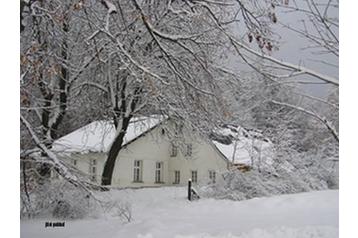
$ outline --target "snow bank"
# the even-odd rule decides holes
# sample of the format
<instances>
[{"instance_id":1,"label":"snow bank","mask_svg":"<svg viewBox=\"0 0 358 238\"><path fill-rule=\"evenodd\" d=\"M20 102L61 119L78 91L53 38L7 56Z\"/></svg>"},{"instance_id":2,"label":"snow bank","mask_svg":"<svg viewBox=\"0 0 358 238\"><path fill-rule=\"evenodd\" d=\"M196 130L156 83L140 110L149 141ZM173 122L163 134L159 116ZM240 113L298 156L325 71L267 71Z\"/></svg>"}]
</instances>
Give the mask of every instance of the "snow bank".
<instances>
[{"instance_id":1,"label":"snow bank","mask_svg":"<svg viewBox=\"0 0 358 238\"><path fill-rule=\"evenodd\" d=\"M118 218L105 216L100 219L67 221L65 228L44 228L44 220L21 221L21 237L49 237L53 238L60 237L75 237L82 238L103 237L172 238L190 238L199 237L216 238L220 237L231 238L297 238L322 238L329 238L338 237L338 190L333 190L296 194L254 199L243 201L238 201L207 199L201 199L192 203L186 200L186 188L180 187L164 188L129 189L117 191L103 192L100 196L108 196L115 200L128 201L132 202L133 221L129 223L124 223Z\"/></svg>"},{"instance_id":2,"label":"snow bank","mask_svg":"<svg viewBox=\"0 0 358 238\"><path fill-rule=\"evenodd\" d=\"M252 231L243 233L239 235L234 235L230 233L226 234L222 234L217 236L215 236L205 233L186 236L180 235L176 235L175 238L336 238L339 236L338 229L330 227L325 226L319 227L320 226L316 227L293 228L285 227L280 227L273 229L253 229ZM149 234L145 236L137 236L144 238L155 238Z\"/></svg>"}]
</instances>

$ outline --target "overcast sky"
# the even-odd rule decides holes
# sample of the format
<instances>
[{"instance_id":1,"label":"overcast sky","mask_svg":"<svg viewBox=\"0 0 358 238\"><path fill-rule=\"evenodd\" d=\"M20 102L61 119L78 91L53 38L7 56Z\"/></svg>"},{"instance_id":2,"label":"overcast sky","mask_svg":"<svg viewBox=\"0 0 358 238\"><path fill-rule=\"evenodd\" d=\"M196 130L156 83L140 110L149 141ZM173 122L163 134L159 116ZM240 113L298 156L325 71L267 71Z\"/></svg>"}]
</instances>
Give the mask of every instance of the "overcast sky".
<instances>
[{"instance_id":1,"label":"overcast sky","mask_svg":"<svg viewBox=\"0 0 358 238\"><path fill-rule=\"evenodd\" d=\"M338 63L338 58L332 54L317 54L317 49L303 49L309 45L313 45L309 41L296 33L290 30L283 28L279 23L274 26L275 31L279 33L281 40L280 49L272 55L276 57L295 64L301 64L309 68L326 75L337 78L339 74ZM302 28L302 23L299 21L304 17L303 14L284 11L282 9L278 13L279 22L285 23L295 27ZM308 84L301 86L307 91L317 96L323 97L327 95L331 88L328 84ZM329 15L338 17L338 9L332 9ZM299 78L305 81L316 81L308 76L307 76ZM319 62L324 61L334 65L332 66ZM322 0L323 3L327 1ZM296 1L299 2L303 1Z\"/></svg>"},{"instance_id":2,"label":"overcast sky","mask_svg":"<svg viewBox=\"0 0 358 238\"><path fill-rule=\"evenodd\" d=\"M321 51L321 49L315 48L306 49L312 44L308 39L293 31L284 27L282 24L287 24L296 29L302 29L302 19L308 20L308 16L300 12L288 12L287 9L276 7L276 12L278 19L278 23L272 25L272 31L275 33L274 38L279 41L278 48L280 49L272 51L271 56L286 62L304 66L321 74L330 76L338 79L339 70L338 67L338 57L332 54L316 54ZM301 89L305 91L308 94L324 98L335 88L331 85L307 75L303 75L297 77L285 80L310 82L314 82L314 84L299 84ZM252 71L248 66L248 65L238 58L236 52L230 52L228 59L221 59L223 63L227 65L232 71L241 74L247 70ZM241 31L246 28L241 22L233 26L239 30L238 34L241 35L249 34ZM330 11L329 16L334 17L338 17L338 8ZM314 28L308 23L305 24L309 31L314 32ZM303 0L295 1L307 9ZM317 2L325 3L329 0L314 0ZM291 7L294 3L293 0L290 0ZM255 48L255 44L249 45ZM331 65L322 62L322 61L327 62ZM338 37L338 31L336 35Z\"/></svg>"}]
</instances>

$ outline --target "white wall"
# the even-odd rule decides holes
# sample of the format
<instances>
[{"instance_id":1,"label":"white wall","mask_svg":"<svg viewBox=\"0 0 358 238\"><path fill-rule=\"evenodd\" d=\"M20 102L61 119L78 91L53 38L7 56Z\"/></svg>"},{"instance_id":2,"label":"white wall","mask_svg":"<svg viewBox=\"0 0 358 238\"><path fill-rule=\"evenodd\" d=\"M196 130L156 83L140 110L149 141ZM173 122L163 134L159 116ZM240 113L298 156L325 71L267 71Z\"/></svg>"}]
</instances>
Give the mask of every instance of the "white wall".
<instances>
[{"instance_id":1,"label":"white wall","mask_svg":"<svg viewBox=\"0 0 358 238\"><path fill-rule=\"evenodd\" d=\"M96 180L99 184L101 181L101 177L105 161L107 157L108 156L104 153L88 153L84 154L74 153L73 154L66 156L61 156L61 160L62 159L67 163L73 165L73 161L76 160L76 165L75 167L81 171L84 175L89 176L90 176L90 161L94 159L96 160L96 164L97 170L95 176L96 174Z\"/></svg>"},{"instance_id":2,"label":"white wall","mask_svg":"<svg viewBox=\"0 0 358 238\"><path fill-rule=\"evenodd\" d=\"M155 162L164 162L164 185L173 185L174 181L174 170L180 170L180 185L185 185L191 176L191 170L198 170L198 181L203 183L208 182L209 170L214 170L218 172L223 171L227 169L227 161L213 148L211 144L202 141L198 142L191 140L186 141L186 143L193 143L193 153L191 157L187 158L178 150L178 153L176 157L170 157L171 144L165 135L162 135L162 128L158 127L149 133L130 144L123 150L119 154L115 168L112 184L114 185L134 187L139 186L159 186L162 184L155 184ZM133 174L134 160L143 160L143 183L133 183Z\"/></svg>"},{"instance_id":3,"label":"white wall","mask_svg":"<svg viewBox=\"0 0 358 238\"><path fill-rule=\"evenodd\" d=\"M209 170L213 170L217 172L221 172L227 170L227 161L222 158L215 150L210 144L202 142L192 142L193 146L193 153L191 157L185 158L180 151L178 154L178 156L170 158L170 163L169 172L171 176L171 181L174 182L174 171L179 170L181 175L180 182L181 185L187 184L188 179L191 179L191 170L196 170L198 175L198 183L205 183L209 182Z\"/></svg>"},{"instance_id":4,"label":"white wall","mask_svg":"<svg viewBox=\"0 0 358 238\"><path fill-rule=\"evenodd\" d=\"M145 186L159 186L163 184L155 184L155 168L156 162L163 162L163 178L164 184L169 184L168 174L169 142L162 137L161 132L162 131L160 127L154 129L149 133L139 138L121 150L118 156L114 171L114 175L112 181L113 185L136 187ZM143 183L133 182L134 164L134 160L143 160L142 174L143 178Z\"/></svg>"}]
</instances>

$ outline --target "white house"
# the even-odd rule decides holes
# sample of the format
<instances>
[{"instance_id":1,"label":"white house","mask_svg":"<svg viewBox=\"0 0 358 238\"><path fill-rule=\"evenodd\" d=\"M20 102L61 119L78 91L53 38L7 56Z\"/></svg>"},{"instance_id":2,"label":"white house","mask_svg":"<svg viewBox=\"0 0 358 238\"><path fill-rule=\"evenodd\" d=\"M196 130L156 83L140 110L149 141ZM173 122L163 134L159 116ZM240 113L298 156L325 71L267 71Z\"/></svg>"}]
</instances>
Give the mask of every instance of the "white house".
<instances>
[{"instance_id":1,"label":"white house","mask_svg":"<svg viewBox=\"0 0 358 238\"><path fill-rule=\"evenodd\" d=\"M243 136L234 136L228 135L229 131L235 135L239 133L229 128L214 132L235 140L230 143L217 140L212 141L208 140L194 139L188 136L178 135L182 142L179 150L174 141L175 136L168 136L170 126L175 126L171 121L156 117L140 117L132 119L124 139L124 145L117 158L112 179L112 186L125 187L137 187L171 185L185 185L190 178L195 183L204 183L215 182L218 173L227 170L231 165L240 161L245 162L250 155L243 146ZM100 183L103 169L109 148L116 132L112 123L107 121L95 121L55 141L52 149L65 161L71 164L90 177L92 181ZM250 151L253 143L250 139Z\"/></svg>"}]
</instances>

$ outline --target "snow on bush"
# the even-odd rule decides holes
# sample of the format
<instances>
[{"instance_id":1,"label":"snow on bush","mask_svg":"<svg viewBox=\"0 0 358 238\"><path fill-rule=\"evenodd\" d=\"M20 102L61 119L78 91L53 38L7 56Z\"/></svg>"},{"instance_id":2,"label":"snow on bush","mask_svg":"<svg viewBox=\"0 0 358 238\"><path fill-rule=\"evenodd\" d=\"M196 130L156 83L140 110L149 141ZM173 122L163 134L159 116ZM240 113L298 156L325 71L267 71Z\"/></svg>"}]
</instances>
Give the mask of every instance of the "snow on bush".
<instances>
[{"instance_id":1,"label":"snow on bush","mask_svg":"<svg viewBox=\"0 0 358 238\"><path fill-rule=\"evenodd\" d=\"M92 218L97 218L105 215L109 215L113 217L119 217L128 223L132 218L131 204L127 202L122 202L119 200L114 201L109 197L102 194L104 192L99 192L93 191L93 194L89 194L85 191L75 186L64 180L52 180L44 184L32 184L32 188L29 192L28 198L24 191L21 191L21 211L20 213L22 218L48 218L50 217L62 219L79 219L91 217Z\"/></svg>"},{"instance_id":2,"label":"snow on bush","mask_svg":"<svg viewBox=\"0 0 358 238\"><path fill-rule=\"evenodd\" d=\"M101 205L105 214L108 214L113 217L118 217L122 218L125 222L130 222L132 219L132 204L128 202L123 202L109 197L105 200L101 201Z\"/></svg>"},{"instance_id":3,"label":"snow on bush","mask_svg":"<svg viewBox=\"0 0 358 238\"><path fill-rule=\"evenodd\" d=\"M32 188L29 192L28 198L22 190L21 195L22 199L21 208L21 217L33 218L44 217L50 217L66 219L79 219L89 215L94 215L94 212L99 209L93 209L95 206L93 199L86 193L63 180L56 180L42 184L32 184Z\"/></svg>"},{"instance_id":4,"label":"snow on bush","mask_svg":"<svg viewBox=\"0 0 358 238\"><path fill-rule=\"evenodd\" d=\"M254 168L246 172L242 172L238 170L233 170L222 173L218 178L216 183L200 187L200 193L202 196L222 199L243 200L258 197L304 192L316 190L334 189L338 189L339 185L338 172L338 167L332 159L316 159L312 157L304 157L296 155L295 157L284 161L281 159L277 161L269 168L265 170Z\"/></svg>"}]
</instances>

